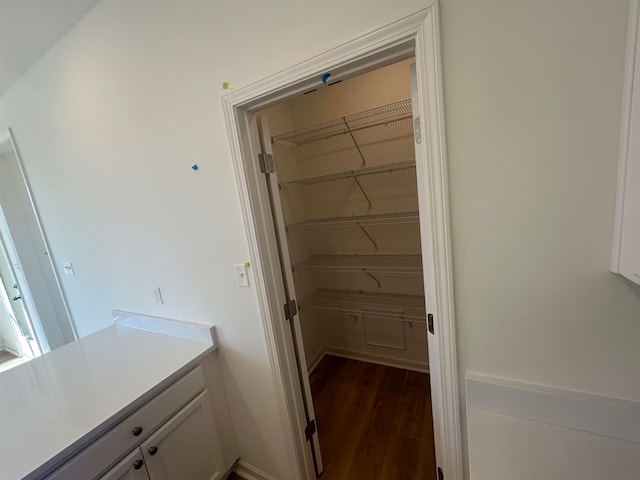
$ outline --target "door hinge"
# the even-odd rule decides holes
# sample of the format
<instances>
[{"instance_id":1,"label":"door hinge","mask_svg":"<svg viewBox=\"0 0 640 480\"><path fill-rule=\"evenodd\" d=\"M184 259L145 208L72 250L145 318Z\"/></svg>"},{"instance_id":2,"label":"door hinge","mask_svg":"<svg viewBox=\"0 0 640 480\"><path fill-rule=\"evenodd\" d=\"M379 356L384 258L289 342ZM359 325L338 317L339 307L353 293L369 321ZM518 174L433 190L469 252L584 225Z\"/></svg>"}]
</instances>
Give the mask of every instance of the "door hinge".
<instances>
[{"instance_id":1,"label":"door hinge","mask_svg":"<svg viewBox=\"0 0 640 480\"><path fill-rule=\"evenodd\" d=\"M427 316L428 331L432 334L434 334L434 323L433 314L429 313Z\"/></svg>"},{"instance_id":2,"label":"door hinge","mask_svg":"<svg viewBox=\"0 0 640 480\"><path fill-rule=\"evenodd\" d=\"M309 420L305 429L305 436L307 441L310 441L313 435L316 431L316 424L315 420L311 420L310 422Z\"/></svg>"},{"instance_id":3,"label":"door hinge","mask_svg":"<svg viewBox=\"0 0 640 480\"><path fill-rule=\"evenodd\" d=\"M438 476L438 480L444 480L444 475L442 470L439 466L437 470Z\"/></svg>"},{"instance_id":4,"label":"door hinge","mask_svg":"<svg viewBox=\"0 0 640 480\"><path fill-rule=\"evenodd\" d=\"M272 155L268 154L259 153L258 156L259 161L260 169L262 173L270 174L275 172L275 167Z\"/></svg>"},{"instance_id":5,"label":"door hinge","mask_svg":"<svg viewBox=\"0 0 640 480\"><path fill-rule=\"evenodd\" d=\"M288 320L292 320L293 318L297 313L297 305L295 299L290 299L292 300L287 301L284 305L285 318Z\"/></svg>"}]
</instances>

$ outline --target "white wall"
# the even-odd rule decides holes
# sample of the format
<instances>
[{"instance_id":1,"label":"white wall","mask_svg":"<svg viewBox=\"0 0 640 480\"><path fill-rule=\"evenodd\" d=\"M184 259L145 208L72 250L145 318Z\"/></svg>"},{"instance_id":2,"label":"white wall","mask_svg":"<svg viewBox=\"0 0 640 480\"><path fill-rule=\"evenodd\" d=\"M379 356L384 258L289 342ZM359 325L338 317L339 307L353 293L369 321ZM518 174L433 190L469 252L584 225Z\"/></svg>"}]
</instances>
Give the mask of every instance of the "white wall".
<instances>
[{"instance_id":1,"label":"white wall","mask_svg":"<svg viewBox=\"0 0 640 480\"><path fill-rule=\"evenodd\" d=\"M442 10L442 45L451 196L456 307L460 372L469 371L639 401L638 366L640 362L640 289L608 271L612 238L623 67L628 0L547 0L531 2L445 0ZM475 478L507 479L516 458L500 453L500 446L489 433L493 427L516 438L524 432L497 417L469 418L486 436L474 435L479 451L504 464L497 468L502 474ZM588 458L590 451L586 444L581 456ZM543 435L537 438L542 449L546 441ZM563 473L557 478L577 478Z\"/></svg>"},{"instance_id":2,"label":"white wall","mask_svg":"<svg viewBox=\"0 0 640 480\"><path fill-rule=\"evenodd\" d=\"M220 102L223 80L236 89L421 8L423 1L238 1L104 0L0 100L0 128L13 127L56 259L71 258L78 275L62 278L81 335L110 324L110 309L119 308L218 324L224 372L243 458L279 479L293 478L282 438L255 291L234 287L232 263L246 260L248 253ZM444 0L442 8L443 63L450 173L456 306L461 372L469 370L640 401L637 367L640 362L640 291L608 271L613 218L617 146L627 0L544 0L527 2L506 0ZM149 286L160 285L167 304L155 306ZM480 428L491 429L493 420L485 418ZM495 456L508 466L509 457Z\"/></svg>"},{"instance_id":3,"label":"white wall","mask_svg":"<svg viewBox=\"0 0 640 480\"><path fill-rule=\"evenodd\" d=\"M282 449L283 437L255 291L235 287L233 264L249 259L221 105L222 83L227 81L234 89L269 75L421 8L423 0L410 0L402 3L329 0L323 2L171 0L104 0L0 99L0 128L12 126L57 262L66 257L73 262L77 276L61 278L81 336L110 324L110 311L117 308L217 324L222 350L222 366L242 456L249 463L281 480L294 478L289 453ZM152 285L161 286L166 305L155 305L150 289ZM196 173L190 168L195 162L201 167Z\"/></svg>"}]
</instances>

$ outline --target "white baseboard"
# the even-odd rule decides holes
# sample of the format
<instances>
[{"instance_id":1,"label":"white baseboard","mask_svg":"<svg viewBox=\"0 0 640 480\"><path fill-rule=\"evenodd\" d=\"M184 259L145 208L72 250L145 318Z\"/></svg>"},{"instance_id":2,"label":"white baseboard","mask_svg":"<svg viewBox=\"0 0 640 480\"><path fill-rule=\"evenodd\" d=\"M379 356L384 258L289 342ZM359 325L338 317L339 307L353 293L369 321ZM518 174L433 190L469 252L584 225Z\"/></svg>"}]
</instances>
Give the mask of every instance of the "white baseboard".
<instances>
[{"instance_id":1,"label":"white baseboard","mask_svg":"<svg viewBox=\"0 0 640 480\"><path fill-rule=\"evenodd\" d=\"M308 361L307 369L309 374L311 374L322 360L326 354L325 351L327 350L323 348L318 353L309 363Z\"/></svg>"},{"instance_id":2,"label":"white baseboard","mask_svg":"<svg viewBox=\"0 0 640 480\"><path fill-rule=\"evenodd\" d=\"M277 480L276 478L268 474L240 459L236 464L233 470L234 472L242 477L247 480Z\"/></svg>"},{"instance_id":3,"label":"white baseboard","mask_svg":"<svg viewBox=\"0 0 640 480\"><path fill-rule=\"evenodd\" d=\"M429 373L429 368L428 364L415 361L380 355L345 349L341 349L332 347L325 347L320 352L308 365L309 374L313 371L324 357L326 355L330 355L382 365L425 373Z\"/></svg>"}]
</instances>

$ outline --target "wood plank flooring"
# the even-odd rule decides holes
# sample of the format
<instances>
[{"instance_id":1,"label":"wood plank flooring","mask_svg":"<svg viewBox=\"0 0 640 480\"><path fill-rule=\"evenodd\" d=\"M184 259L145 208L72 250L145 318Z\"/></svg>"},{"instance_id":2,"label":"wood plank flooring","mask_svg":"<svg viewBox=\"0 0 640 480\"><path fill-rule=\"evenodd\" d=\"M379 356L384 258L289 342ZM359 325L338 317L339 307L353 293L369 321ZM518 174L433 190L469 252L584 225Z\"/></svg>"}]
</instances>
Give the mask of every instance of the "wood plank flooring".
<instances>
[{"instance_id":1,"label":"wood plank flooring","mask_svg":"<svg viewBox=\"0 0 640 480\"><path fill-rule=\"evenodd\" d=\"M427 374L331 356L326 356L311 374L310 380L324 465L324 470L320 480L435 480L435 460L429 378Z\"/></svg>"},{"instance_id":2,"label":"wood plank flooring","mask_svg":"<svg viewBox=\"0 0 640 480\"><path fill-rule=\"evenodd\" d=\"M20 358L8 351L3 349L4 350L0 350L0 364L4 364L3 363L12 361L18 358Z\"/></svg>"}]
</instances>

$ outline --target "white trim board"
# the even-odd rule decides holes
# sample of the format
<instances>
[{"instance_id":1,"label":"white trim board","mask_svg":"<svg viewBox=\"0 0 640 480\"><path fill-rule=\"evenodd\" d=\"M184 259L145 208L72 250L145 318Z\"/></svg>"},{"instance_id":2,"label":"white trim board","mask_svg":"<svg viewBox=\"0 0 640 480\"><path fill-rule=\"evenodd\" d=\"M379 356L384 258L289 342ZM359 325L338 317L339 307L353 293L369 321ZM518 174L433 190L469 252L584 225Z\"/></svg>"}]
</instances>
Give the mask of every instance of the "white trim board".
<instances>
[{"instance_id":1,"label":"white trim board","mask_svg":"<svg viewBox=\"0 0 640 480\"><path fill-rule=\"evenodd\" d=\"M292 478L315 479L312 455L303 433L306 420L292 339L282 308L285 298L277 246L265 182L257 164L257 137L254 112L319 84L321 74L329 70L340 78L347 78L407 58L408 52L413 52L416 64L418 101L414 105L414 114L420 117L418 125L423 141L416 145L417 171L420 211L420 225L424 265L425 301L434 318L435 334L428 334L436 458L447 479L458 480L463 479L463 461L454 311L447 166L446 158L437 0L432 0L427 8L276 74L228 94L222 99L236 179L254 274L256 293L271 366L285 439L282 447L288 456Z\"/></svg>"},{"instance_id":2,"label":"white trim board","mask_svg":"<svg viewBox=\"0 0 640 480\"><path fill-rule=\"evenodd\" d=\"M111 312L115 324L127 327L152 332L169 335L176 337L212 345L216 350L217 346L217 339L214 326L201 324L162 317L136 313L119 310L115 310Z\"/></svg>"},{"instance_id":3,"label":"white trim board","mask_svg":"<svg viewBox=\"0 0 640 480\"><path fill-rule=\"evenodd\" d=\"M466 373L467 408L476 408L564 427L640 444L640 403L581 392L499 378L490 377L472 373Z\"/></svg>"},{"instance_id":4,"label":"white trim board","mask_svg":"<svg viewBox=\"0 0 640 480\"><path fill-rule=\"evenodd\" d=\"M330 355L376 364L424 373L429 373L429 369L428 364L381 355L352 350L329 347L324 347L308 365L308 370L310 375L326 355Z\"/></svg>"},{"instance_id":5,"label":"white trim board","mask_svg":"<svg viewBox=\"0 0 640 480\"><path fill-rule=\"evenodd\" d=\"M234 472L242 477L247 480L278 480L264 472L241 459L238 461L233 469Z\"/></svg>"},{"instance_id":6,"label":"white trim board","mask_svg":"<svg viewBox=\"0 0 640 480\"><path fill-rule=\"evenodd\" d=\"M33 214L33 221L37 230L38 238L42 243L47 260L42 260L42 251L32 252L37 258L46 288L46 293L41 291L39 297L44 304L48 305L44 313L48 314L48 321L44 325L42 319L43 311L38 311L28 279L22 267L14 268L14 274L23 294L24 303L29 314L31 324L41 353L45 353L58 346L78 339L77 330L56 266L54 255L50 248L47 236L43 228L39 209L36 203L32 192L31 183L28 176L11 128L0 133L0 145L9 146L9 152L13 156L17 166L20 180L23 185L30 209ZM12 233L0 204L0 240L3 244L11 262L15 264L21 264ZM39 243L33 236L33 246Z\"/></svg>"},{"instance_id":7,"label":"white trim board","mask_svg":"<svg viewBox=\"0 0 640 480\"><path fill-rule=\"evenodd\" d=\"M620 127L618 167L615 216L612 249L612 256L610 270L615 273L620 273L623 232L623 219L625 207L625 200L627 168L629 163L632 115L632 105L634 90L638 88L634 83L639 79L635 79L636 61L638 46L638 30L640 19L639 15L640 11L639 0L630 0L628 21L627 40L625 56L625 66Z\"/></svg>"}]
</instances>

